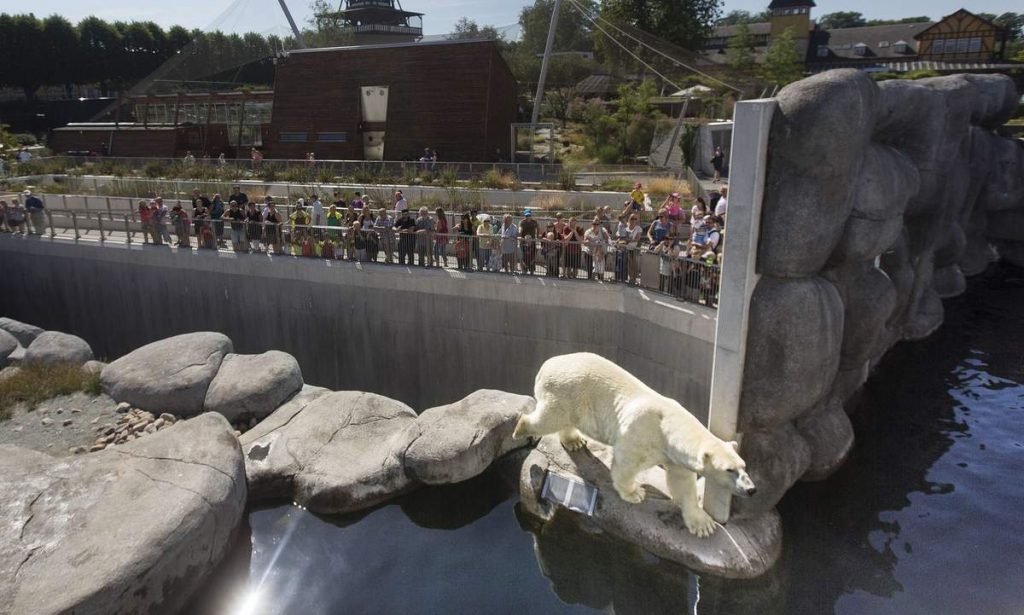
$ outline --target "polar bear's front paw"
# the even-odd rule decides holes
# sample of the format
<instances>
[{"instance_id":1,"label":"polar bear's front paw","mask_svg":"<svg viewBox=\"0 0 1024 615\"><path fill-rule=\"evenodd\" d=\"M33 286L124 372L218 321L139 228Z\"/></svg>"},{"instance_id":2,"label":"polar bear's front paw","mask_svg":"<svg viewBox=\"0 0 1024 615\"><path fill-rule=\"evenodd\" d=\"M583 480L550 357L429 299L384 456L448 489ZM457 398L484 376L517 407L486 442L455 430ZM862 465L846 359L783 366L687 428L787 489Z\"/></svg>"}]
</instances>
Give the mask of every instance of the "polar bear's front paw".
<instances>
[{"instance_id":1,"label":"polar bear's front paw","mask_svg":"<svg viewBox=\"0 0 1024 615\"><path fill-rule=\"evenodd\" d=\"M645 489L641 486L635 485L632 489L628 490L616 488L617 491L621 499L632 504L640 504L645 498L646 494Z\"/></svg>"},{"instance_id":2,"label":"polar bear's front paw","mask_svg":"<svg viewBox=\"0 0 1024 615\"><path fill-rule=\"evenodd\" d=\"M683 509L683 515L684 521L687 528L691 533L701 538L706 538L712 535L716 528L716 523L713 518L700 508L695 508L692 510Z\"/></svg>"},{"instance_id":3,"label":"polar bear's front paw","mask_svg":"<svg viewBox=\"0 0 1024 615\"><path fill-rule=\"evenodd\" d=\"M561 435L560 438L561 443L566 450L571 451L576 451L586 447L587 442L578 431L576 433L565 435Z\"/></svg>"}]
</instances>

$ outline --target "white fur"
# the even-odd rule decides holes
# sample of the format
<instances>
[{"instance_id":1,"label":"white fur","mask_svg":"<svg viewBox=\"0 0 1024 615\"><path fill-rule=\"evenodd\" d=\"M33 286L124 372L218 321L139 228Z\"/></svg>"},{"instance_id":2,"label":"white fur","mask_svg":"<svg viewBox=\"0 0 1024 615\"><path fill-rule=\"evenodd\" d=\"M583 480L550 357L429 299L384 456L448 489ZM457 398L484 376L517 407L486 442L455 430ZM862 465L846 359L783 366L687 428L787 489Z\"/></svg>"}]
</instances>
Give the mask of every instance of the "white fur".
<instances>
[{"instance_id":1,"label":"white fur","mask_svg":"<svg viewBox=\"0 0 1024 615\"><path fill-rule=\"evenodd\" d=\"M742 496L752 495L754 487L734 442L725 442L716 437L698 420L676 401L658 394L628 372L605 358L591 353L578 353L553 357L542 364L535 381L536 408L533 412L520 416L513 437L540 436L558 432L563 446L572 451L585 446L584 435L611 446L613 450L611 473L614 487L624 501L640 503L646 494L635 478L642 471L657 464L665 468L670 497L681 507L685 523L690 532L701 537L709 536L715 531L715 522L699 505L696 486L697 475L702 475Z\"/></svg>"}]
</instances>

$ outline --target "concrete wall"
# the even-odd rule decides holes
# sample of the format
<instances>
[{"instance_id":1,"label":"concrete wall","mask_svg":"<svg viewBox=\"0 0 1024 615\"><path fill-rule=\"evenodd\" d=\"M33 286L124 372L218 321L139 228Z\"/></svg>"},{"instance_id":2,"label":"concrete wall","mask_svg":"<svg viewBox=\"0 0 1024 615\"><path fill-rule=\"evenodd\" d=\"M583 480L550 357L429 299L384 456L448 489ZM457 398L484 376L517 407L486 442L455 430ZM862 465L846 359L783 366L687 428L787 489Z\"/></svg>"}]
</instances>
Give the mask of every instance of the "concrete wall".
<instances>
[{"instance_id":1,"label":"concrete wall","mask_svg":"<svg viewBox=\"0 0 1024 615\"><path fill-rule=\"evenodd\" d=\"M45 239L0 236L0 254L5 270L4 291L0 296L0 314L50 329L78 334L90 343L97 355L112 360L146 343L180 333L201 330L221 331L233 340L237 353L255 353L277 348L297 357L307 382L336 389L355 389L383 393L420 409L458 399L481 387L531 394L534 375L542 362L555 354L586 350L612 358L660 392L674 397L702 418L707 414L715 312L638 289L613 285L432 270L411 271L403 266L361 265L290 257L182 251L118 244L99 246ZM153 365L155 378L160 377L160 365Z\"/></svg>"},{"instance_id":2,"label":"concrete wall","mask_svg":"<svg viewBox=\"0 0 1024 615\"><path fill-rule=\"evenodd\" d=\"M853 432L842 405L866 380L871 369L894 343L928 336L943 323L942 299L965 291L965 276L981 273L996 256L1024 265L1024 144L996 134L1016 109L1018 95L1011 80L1002 75L960 75L915 81L890 81L877 84L859 70L830 71L792 84L780 92L769 139L757 265L760 278L752 294L739 420L744 455L759 490L755 498L735 501L734 513L756 516L772 508L794 481L823 479L843 463L853 444Z\"/></svg>"}]
</instances>

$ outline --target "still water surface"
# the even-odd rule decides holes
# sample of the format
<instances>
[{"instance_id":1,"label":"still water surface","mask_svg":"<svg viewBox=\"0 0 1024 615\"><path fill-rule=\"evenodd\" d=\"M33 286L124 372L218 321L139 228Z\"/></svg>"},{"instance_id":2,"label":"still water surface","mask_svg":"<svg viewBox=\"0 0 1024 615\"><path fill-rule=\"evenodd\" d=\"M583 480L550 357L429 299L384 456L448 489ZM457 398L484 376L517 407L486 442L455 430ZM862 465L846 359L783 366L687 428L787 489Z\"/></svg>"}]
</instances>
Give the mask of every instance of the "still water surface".
<instances>
[{"instance_id":1,"label":"still water surface","mask_svg":"<svg viewBox=\"0 0 1024 615\"><path fill-rule=\"evenodd\" d=\"M1024 612L1024 305L1024 280L1019 272L1002 270L972 283L966 296L946 302L946 325L927 341L897 345L877 368L852 410L858 442L849 462L827 482L795 486L781 504L786 544L782 561L772 573L750 583L696 576L679 567L580 528L570 512L542 528L518 511L514 488L493 472L462 485L422 490L362 515L325 519L289 505L260 510L250 514L251 536L216 580L196 612L334 614L489 613L683 613L1018 614Z\"/></svg>"}]
</instances>

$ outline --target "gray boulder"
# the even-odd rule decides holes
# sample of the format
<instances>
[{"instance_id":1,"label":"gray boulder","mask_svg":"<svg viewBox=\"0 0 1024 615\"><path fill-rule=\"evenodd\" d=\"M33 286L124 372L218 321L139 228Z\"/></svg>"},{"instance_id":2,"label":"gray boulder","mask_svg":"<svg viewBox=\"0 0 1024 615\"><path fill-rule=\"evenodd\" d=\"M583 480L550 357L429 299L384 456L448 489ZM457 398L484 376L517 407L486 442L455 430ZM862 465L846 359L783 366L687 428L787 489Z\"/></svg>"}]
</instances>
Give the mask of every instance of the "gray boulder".
<instances>
[{"instance_id":1,"label":"gray boulder","mask_svg":"<svg viewBox=\"0 0 1024 615\"><path fill-rule=\"evenodd\" d=\"M800 479L807 481L819 481L827 478L844 463L853 447L854 435L852 426L841 402L833 398L807 415L798 419L795 424L796 429L807 443L811 453L809 466Z\"/></svg>"},{"instance_id":2,"label":"gray boulder","mask_svg":"<svg viewBox=\"0 0 1024 615\"><path fill-rule=\"evenodd\" d=\"M979 124L991 130L1000 127L1012 118L1018 107L1019 101L1019 96L1013 80L1007 75L964 74L963 77L977 89L977 95L975 105L971 118L972 123Z\"/></svg>"},{"instance_id":3,"label":"gray boulder","mask_svg":"<svg viewBox=\"0 0 1024 615\"><path fill-rule=\"evenodd\" d=\"M532 412L536 401L531 397L493 390L478 390L460 401L426 410L409 426L409 444L404 452L403 461L406 473L412 478L426 484L447 484L460 482L480 474L497 458L517 448L529 444L526 440L513 441L511 435L520 414Z\"/></svg>"},{"instance_id":4,"label":"gray boulder","mask_svg":"<svg viewBox=\"0 0 1024 615\"><path fill-rule=\"evenodd\" d=\"M115 400L156 412L167 412L182 417L190 417L202 412L207 391L226 355L232 352L232 343L225 335L213 332L198 332L176 336L148 344L112 362L103 369L101 377L104 392Z\"/></svg>"},{"instance_id":5,"label":"gray boulder","mask_svg":"<svg viewBox=\"0 0 1024 615\"><path fill-rule=\"evenodd\" d=\"M903 219L899 216L881 220L876 220L862 217L854 213L847 219L842 235L830 260L837 263L852 263L868 260L872 260L885 252L897 242L901 236L903 228Z\"/></svg>"},{"instance_id":6,"label":"gray boulder","mask_svg":"<svg viewBox=\"0 0 1024 615\"><path fill-rule=\"evenodd\" d=\"M935 269L933 276L933 287L935 291L940 298L950 298L958 296L964 293L967 287L966 279L960 267L955 264Z\"/></svg>"},{"instance_id":7,"label":"gray boulder","mask_svg":"<svg viewBox=\"0 0 1024 615\"><path fill-rule=\"evenodd\" d=\"M252 502L285 497L318 513L346 513L370 507L390 499L415 485L402 469L401 458L409 443L408 427L416 418L415 412L405 404L376 394L350 391L332 392L312 388L300 393L242 436L241 440Z\"/></svg>"},{"instance_id":8,"label":"gray boulder","mask_svg":"<svg viewBox=\"0 0 1024 615\"><path fill-rule=\"evenodd\" d=\"M85 363L82 367L83 371L89 374L94 374L98 375L102 373L102 370L106 367L107 363L99 361L93 360Z\"/></svg>"},{"instance_id":9,"label":"gray boulder","mask_svg":"<svg viewBox=\"0 0 1024 615\"><path fill-rule=\"evenodd\" d=\"M845 289L845 303L843 337L840 368L844 369L860 365L870 358L879 336L896 307L897 293L893 283L885 272L875 267L867 267L857 272Z\"/></svg>"},{"instance_id":10,"label":"gray boulder","mask_svg":"<svg viewBox=\"0 0 1024 615\"><path fill-rule=\"evenodd\" d=\"M0 329L0 368L4 367L7 363L8 358L13 352L19 348L19 344L17 339L9 333L4 330Z\"/></svg>"},{"instance_id":11,"label":"gray boulder","mask_svg":"<svg viewBox=\"0 0 1024 615\"><path fill-rule=\"evenodd\" d=\"M757 487L756 495L748 498L734 497L732 511L734 518L755 518L772 511L787 490L806 473L811 463L811 448L790 422L777 428L763 431L744 432L740 453L747 465L748 472Z\"/></svg>"},{"instance_id":12,"label":"gray boulder","mask_svg":"<svg viewBox=\"0 0 1024 615\"><path fill-rule=\"evenodd\" d=\"M0 502L4 523L0 525L0 613L103 615L182 612L192 595L204 585L230 547L245 510L246 490L241 452L228 422L212 413L118 447L62 460L16 447L0 447L0 489L6 495Z\"/></svg>"},{"instance_id":13,"label":"gray boulder","mask_svg":"<svg viewBox=\"0 0 1024 615\"><path fill-rule=\"evenodd\" d=\"M44 364L67 363L82 365L94 359L92 349L86 341L79 337L66 333L54 331L45 331L37 336L26 349L25 356L25 361L29 363Z\"/></svg>"},{"instance_id":14,"label":"gray boulder","mask_svg":"<svg viewBox=\"0 0 1024 615\"><path fill-rule=\"evenodd\" d=\"M14 336L22 346L28 347L37 336L43 332L43 329L35 326L8 318L4 317L0 319L0 329Z\"/></svg>"},{"instance_id":15,"label":"gray boulder","mask_svg":"<svg viewBox=\"0 0 1024 615\"><path fill-rule=\"evenodd\" d=\"M204 405L205 410L222 414L230 421L253 418L262 419L271 413L286 400L302 388L303 382L300 367L292 355L276 350L257 355L226 354L206 393Z\"/></svg>"},{"instance_id":16,"label":"gray boulder","mask_svg":"<svg viewBox=\"0 0 1024 615\"><path fill-rule=\"evenodd\" d=\"M747 347L747 360L744 372L739 416L741 433L784 424L809 410L822 399L830 387L839 365L844 319L844 306L834 285L821 278L778 279L764 276L757 284L751 302Z\"/></svg>"},{"instance_id":17,"label":"gray boulder","mask_svg":"<svg viewBox=\"0 0 1024 615\"><path fill-rule=\"evenodd\" d=\"M744 520L734 519L720 527L708 538L697 538L686 529L679 506L668 498L664 470L656 467L643 472L638 479L645 487L647 497L641 504L631 504L620 499L613 488L610 477L611 449L599 443L589 442L586 448L570 453L561 446L555 434L543 437L521 466L520 476L521 504L528 513L545 520L551 519L560 507L539 499L547 471L579 476L599 489L594 515L587 521L615 538L634 544L659 557L682 564L694 571L729 578L752 578L762 575L774 566L780 555L782 538L780 517L773 509L758 517Z\"/></svg>"}]
</instances>

